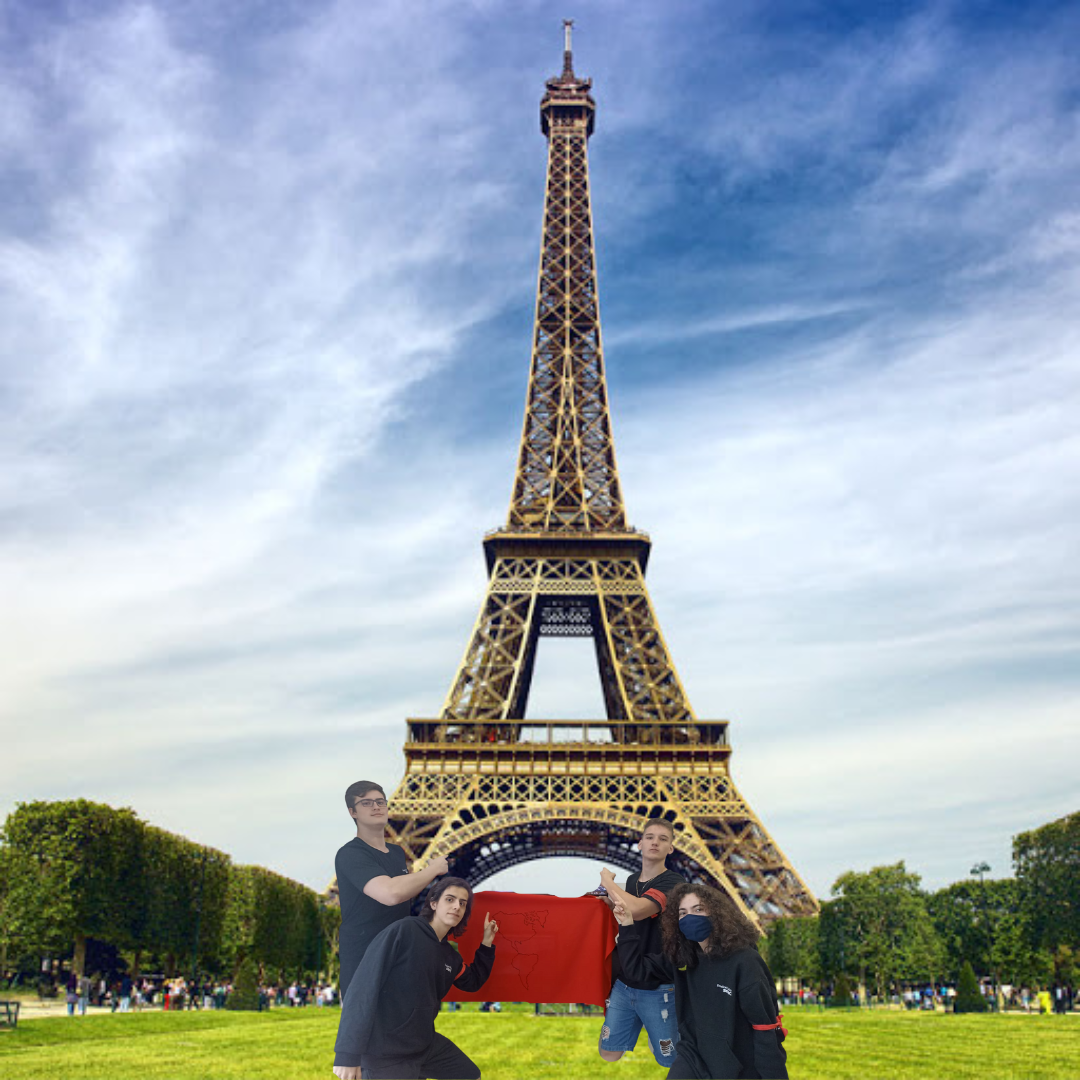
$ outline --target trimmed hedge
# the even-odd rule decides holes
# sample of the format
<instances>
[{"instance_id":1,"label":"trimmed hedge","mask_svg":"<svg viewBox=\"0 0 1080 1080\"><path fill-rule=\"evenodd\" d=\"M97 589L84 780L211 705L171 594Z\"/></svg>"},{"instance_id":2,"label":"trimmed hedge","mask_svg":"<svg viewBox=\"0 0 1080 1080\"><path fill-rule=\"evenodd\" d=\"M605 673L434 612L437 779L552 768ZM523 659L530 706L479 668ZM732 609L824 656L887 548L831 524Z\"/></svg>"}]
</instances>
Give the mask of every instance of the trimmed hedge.
<instances>
[{"instance_id":1,"label":"trimmed hedge","mask_svg":"<svg viewBox=\"0 0 1080 1080\"><path fill-rule=\"evenodd\" d=\"M132 811L83 800L21 803L8 817L0 834L0 941L13 950L74 951L76 970L82 970L87 937L136 953L154 953L187 962L197 938L201 972L236 978L248 963L256 972L314 973L319 961L321 936L324 968L330 966L340 912L323 906L314 890L261 867L234 865L228 855L144 823Z\"/></svg>"}]
</instances>

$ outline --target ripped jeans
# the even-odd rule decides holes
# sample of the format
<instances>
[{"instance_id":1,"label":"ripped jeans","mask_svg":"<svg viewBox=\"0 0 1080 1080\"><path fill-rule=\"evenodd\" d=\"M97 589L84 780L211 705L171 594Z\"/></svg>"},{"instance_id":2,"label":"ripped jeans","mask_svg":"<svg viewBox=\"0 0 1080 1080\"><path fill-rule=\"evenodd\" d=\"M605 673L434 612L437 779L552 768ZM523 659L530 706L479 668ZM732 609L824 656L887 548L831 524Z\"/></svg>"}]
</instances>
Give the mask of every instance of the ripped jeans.
<instances>
[{"instance_id":1,"label":"ripped jeans","mask_svg":"<svg viewBox=\"0 0 1080 1080\"><path fill-rule=\"evenodd\" d=\"M633 1050L643 1025L646 1029L651 1050L658 1064L669 1068L675 1059L678 1039L674 989L672 985L665 985L656 990L642 990L629 987L617 978L607 1003L599 1045L600 1050L616 1052Z\"/></svg>"}]
</instances>

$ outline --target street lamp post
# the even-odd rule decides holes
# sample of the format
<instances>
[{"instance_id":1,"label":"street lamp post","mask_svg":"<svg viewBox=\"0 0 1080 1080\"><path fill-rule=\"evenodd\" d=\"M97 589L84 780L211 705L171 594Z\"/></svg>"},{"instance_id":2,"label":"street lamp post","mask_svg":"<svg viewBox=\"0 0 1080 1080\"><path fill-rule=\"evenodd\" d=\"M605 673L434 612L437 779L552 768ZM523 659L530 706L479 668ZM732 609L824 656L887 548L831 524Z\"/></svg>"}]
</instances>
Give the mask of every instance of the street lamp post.
<instances>
[{"instance_id":1,"label":"street lamp post","mask_svg":"<svg viewBox=\"0 0 1080 1080\"><path fill-rule=\"evenodd\" d=\"M990 872L991 868L987 862L981 860L970 869L971 875L978 876L980 884L980 898L983 911L983 918L987 933L988 949L988 959L991 969L995 1005L1000 1012L1000 1004L998 992L998 983L996 971L992 958L993 934L990 924L986 899L984 875Z\"/></svg>"}]
</instances>

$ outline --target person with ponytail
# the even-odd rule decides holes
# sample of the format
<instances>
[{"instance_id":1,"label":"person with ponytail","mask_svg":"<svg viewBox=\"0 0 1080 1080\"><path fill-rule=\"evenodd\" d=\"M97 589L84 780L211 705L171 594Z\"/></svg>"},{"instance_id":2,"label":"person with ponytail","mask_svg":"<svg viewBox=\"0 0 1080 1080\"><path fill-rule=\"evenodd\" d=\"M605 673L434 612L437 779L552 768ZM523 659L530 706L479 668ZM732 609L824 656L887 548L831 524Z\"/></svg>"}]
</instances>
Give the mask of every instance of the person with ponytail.
<instances>
[{"instance_id":1,"label":"person with ponytail","mask_svg":"<svg viewBox=\"0 0 1080 1080\"><path fill-rule=\"evenodd\" d=\"M781 1024L773 977L757 950L758 929L744 916L730 895L702 884L681 884L671 891L661 919L662 952L645 953L640 926L620 903L613 908L620 927L617 945L621 964L634 980L657 978L674 983L676 1017L680 1036L675 1059L667 1075L668 1080L703 1078L787 1078L786 1052L782 1044L786 1033Z\"/></svg>"}]
</instances>

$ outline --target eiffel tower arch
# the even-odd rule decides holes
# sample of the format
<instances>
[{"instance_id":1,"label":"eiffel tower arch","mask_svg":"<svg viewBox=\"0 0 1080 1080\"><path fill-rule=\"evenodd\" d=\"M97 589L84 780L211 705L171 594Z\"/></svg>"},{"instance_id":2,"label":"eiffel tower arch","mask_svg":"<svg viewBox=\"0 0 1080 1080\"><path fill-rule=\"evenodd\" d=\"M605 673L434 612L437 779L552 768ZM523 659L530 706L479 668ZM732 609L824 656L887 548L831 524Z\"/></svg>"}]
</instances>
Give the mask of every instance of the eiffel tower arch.
<instances>
[{"instance_id":1,"label":"eiffel tower arch","mask_svg":"<svg viewBox=\"0 0 1080 1080\"><path fill-rule=\"evenodd\" d=\"M474 883L527 860L556 855L590 856L632 871L640 864L634 845L647 822L660 817L673 823L676 851L669 864L689 878L727 890L755 922L817 911L816 900L733 784L727 721L700 719L694 714L662 635L645 583L651 539L627 523L614 451L602 347L586 146L596 120L590 80L575 76L568 24L562 74L547 81L540 124L548 143L548 168L530 375L519 454L507 522L483 540L490 580L472 634L438 717L407 720L406 773L390 801L388 840L402 845L415 868L440 855ZM550 720L525 718L538 644L544 636L592 638L607 717L601 720Z\"/></svg>"}]
</instances>

